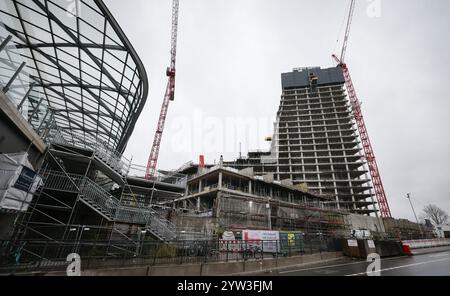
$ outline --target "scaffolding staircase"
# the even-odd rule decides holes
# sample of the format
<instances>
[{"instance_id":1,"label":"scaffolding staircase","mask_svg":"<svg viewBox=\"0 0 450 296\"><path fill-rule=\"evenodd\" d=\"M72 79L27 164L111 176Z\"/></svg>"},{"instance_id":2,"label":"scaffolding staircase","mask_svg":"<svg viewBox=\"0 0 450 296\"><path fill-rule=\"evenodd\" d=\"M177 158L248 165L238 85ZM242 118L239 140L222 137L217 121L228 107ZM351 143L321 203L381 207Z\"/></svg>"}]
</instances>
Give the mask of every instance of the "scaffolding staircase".
<instances>
[{"instance_id":1,"label":"scaffolding staircase","mask_svg":"<svg viewBox=\"0 0 450 296\"><path fill-rule=\"evenodd\" d=\"M57 171L43 171L42 176L44 189L48 189L74 193L77 193L81 201L109 221L116 222L144 225L145 229L162 241L173 241L176 237L176 226L160 215L151 208L134 207L122 205L120 201L93 181L86 176Z\"/></svg>"},{"instance_id":2,"label":"scaffolding staircase","mask_svg":"<svg viewBox=\"0 0 450 296\"><path fill-rule=\"evenodd\" d=\"M126 159L121 154L117 152L113 149L102 143L97 141L90 141L79 136L74 134L69 135L71 140L66 140L61 130L56 128L51 131L49 136L47 139L48 143L74 147L83 148L91 150L96 158L102 162L111 169L122 177L126 177L130 170L131 166L131 160Z\"/></svg>"},{"instance_id":3,"label":"scaffolding staircase","mask_svg":"<svg viewBox=\"0 0 450 296\"><path fill-rule=\"evenodd\" d=\"M45 188L78 193L81 201L109 221L116 222L143 225L146 230L162 241L173 241L176 237L176 227L169 221L160 215L153 209L149 207L138 206L131 206L124 204L101 186L103 184L98 184L86 176L57 171L48 171L43 173L43 179ZM104 164L105 174L112 179L125 185L127 176L131 167L131 161L123 157L120 153L109 147L105 143L101 143L97 141L91 141L76 135L64 136L64 131L60 129L56 128L51 130L49 137L47 139L48 143L54 145L62 145L66 147L84 148L92 151L95 158L99 161ZM108 173L108 169L114 171L116 175Z\"/></svg>"}]
</instances>

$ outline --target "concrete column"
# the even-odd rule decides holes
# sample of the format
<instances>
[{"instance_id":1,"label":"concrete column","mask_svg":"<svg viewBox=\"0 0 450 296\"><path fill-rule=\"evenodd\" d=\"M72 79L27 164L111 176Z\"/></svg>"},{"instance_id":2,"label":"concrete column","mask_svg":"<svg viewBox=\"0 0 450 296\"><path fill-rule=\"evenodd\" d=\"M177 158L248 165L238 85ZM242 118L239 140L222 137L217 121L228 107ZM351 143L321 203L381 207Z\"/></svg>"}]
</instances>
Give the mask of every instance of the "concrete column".
<instances>
[{"instance_id":1,"label":"concrete column","mask_svg":"<svg viewBox=\"0 0 450 296\"><path fill-rule=\"evenodd\" d=\"M185 198L183 201L183 208L186 209L187 207L187 201Z\"/></svg>"},{"instance_id":2,"label":"concrete column","mask_svg":"<svg viewBox=\"0 0 450 296\"><path fill-rule=\"evenodd\" d=\"M219 221L220 213L221 210L220 207L221 194L219 191L217 194L215 205L216 203L216 210L215 208L216 216L217 221Z\"/></svg>"},{"instance_id":3,"label":"concrete column","mask_svg":"<svg viewBox=\"0 0 450 296\"><path fill-rule=\"evenodd\" d=\"M386 232L386 227L385 227L383 218L380 217L379 219L377 216L378 223L379 221L380 231L384 233Z\"/></svg>"},{"instance_id":4,"label":"concrete column","mask_svg":"<svg viewBox=\"0 0 450 296\"><path fill-rule=\"evenodd\" d=\"M200 211L200 204L201 200L200 196L198 197L197 198L197 203L196 208L197 206L197 211Z\"/></svg>"},{"instance_id":5,"label":"concrete column","mask_svg":"<svg viewBox=\"0 0 450 296\"><path fill-rule=\"evenodd\" d=\"M199 189L199 192L202 192L203 191L202 180L199 180L199 187L198 185Z\"/></svg>"},{"instance_id":6,"label":"concrete column","mask_svg":"<svg viewBox=\"0 0 450 296\"><path fill-rule=\"evenodd\" d=\"M252 180L249 180L249 185L248 186L249 190L249 194L252 194Z\"/></svg>"},{"instance_id":7,"label":"concrete column","mask_svg":"<svg viewBox=\"0 0 450 296\"><path fill-rule=\"evenodd\" d=\"M219 172L218 181L218 188L222 188L222 179L223 175L222 177L222 172Z\"/></svg>"}]
</instances>

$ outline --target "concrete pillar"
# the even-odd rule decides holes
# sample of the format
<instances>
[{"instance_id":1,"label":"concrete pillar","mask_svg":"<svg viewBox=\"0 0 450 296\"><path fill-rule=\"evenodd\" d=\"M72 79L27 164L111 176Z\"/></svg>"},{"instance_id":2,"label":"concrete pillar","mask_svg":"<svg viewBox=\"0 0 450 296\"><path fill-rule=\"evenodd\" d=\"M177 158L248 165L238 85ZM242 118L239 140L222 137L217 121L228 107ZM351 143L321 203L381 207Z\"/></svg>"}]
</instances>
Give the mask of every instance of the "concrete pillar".
<instances>
[{"instance_id":1,"label":"concrete pillar","mask_svg":"<svg viewBox=\"0 0 450 296\"><path fill-rule=\"evenodd\" d=\"M199 187L198 185L199 189L199 192L202 192L203 191L202 180L199 180Z\"/></svg>"},{"instance_id":2,"label":"concrete pillar","mask_svg":"<svg viewBox=\"0 0 450 296\"><path fill-rule=\"evenodd\" d=\"M187 201L185 198L183 201L183 208L186 209L187 207Z\"/></svg>"},{"instance_id":3,"label":"concrete pillar","mask_svg":"<svg viewBox=\"0 0 450 296\"><path fill-rule=\"evenodd\" d=\"M199 197L201 196L197 197L197 203L196 208L197 206L197 211L200 211L200 205L201 199L200 201L201 198Z\"/></svg>"},{"instance_id":4,"label":"concrete pillar","mask_svg":"<svg viewBox=\"0 0 450 296\"><path fill-rule=\"evenodd\" d=\"M271 219L271 211L270 200L272 200L268 198L267 201L266 205L266 209L268 214L268 226L269 230L272 230Z\"/></svg>"},{"instance_id":5,"label":"concrete pillar","mask_svg":"<svg viewBox=\"0 0 450 296\"><path fill-rule=\"evenodd\" d=\"M222 181L223 177L222 172L219 172L218 181L218 188L222 188Z\"/></svg>"},{"instance_id":6,"label":"concrete pillar","mask_svg":"<svg viewBox=\"0 0 450 296\"><path fill-rule=\"evenodd\" d=\"M218 191L215 203L216 205L215 214L216 212L216 218L218 222L219 220L221 208L220 207L221 193L219 192Z\"/></svg>"},{"instance_id":7,"label":"concrete pillar","mask_svg":"<svg viewBox=\"0 0 450 296\"><path fill-rule=\"evenodd\" d=\"M379 223L380 228L380 232L381 232L385 233L386 231L386 229L383 218L379 217L377 217L377 219Z\"/></svg>"},{"instance_id":8,"label":"concrete pillar","mask_svg":"<svg viewBox=\"0 0 450 296\"><path fill-rule=\"evenodd\" d=\"M249 180L249 185L248 186L249 190L249 194L252 194L252 180Z\"/></svg>"}]
</instances>

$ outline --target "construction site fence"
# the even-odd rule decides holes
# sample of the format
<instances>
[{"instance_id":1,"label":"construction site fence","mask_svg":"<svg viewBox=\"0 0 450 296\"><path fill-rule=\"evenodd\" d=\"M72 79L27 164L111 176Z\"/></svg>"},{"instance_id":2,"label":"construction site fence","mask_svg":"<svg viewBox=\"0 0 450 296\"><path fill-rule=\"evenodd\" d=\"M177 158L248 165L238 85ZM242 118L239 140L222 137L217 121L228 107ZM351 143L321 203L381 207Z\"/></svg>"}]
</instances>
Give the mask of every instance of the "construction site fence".
<instances>
[{"instance_id":1,"label":"construction site fence","mask_svg":"<svg viewBox=\"0 0 450 296\"><path fill-rule=\"evenodd\" d=\"M256 260L263 260L269 258L299 256L325 252L341 251L339 240L330 237L319 236L315 237L304 237L300 240L258 240L250 241L238 240L228 241L216 239L210 240L175 241L171 242L149 241L138 242L134 241L58 241L21 240L13 242L9 241L0 241L0 274L11 274L35 271L39 272L54 271L64 271L70 263L67 259L68 254L76 253L80 256L82 269L99 268L109 268L144 265L148 266L161 265L177 265L186 264Z\"/></svg>"},{"instance_id":2,"label":"construction site fence","mask_svg":"<svg viewBox=\"0 0 450 296\"><path fill-rule=\"evenodd\" d=\"M450 238L437 238L433 239L428 239L408 240L403 240L402 243L406 245L409 245L411 249L429 248L436 247L450 246Z\"/></svg>"}]
</instances>

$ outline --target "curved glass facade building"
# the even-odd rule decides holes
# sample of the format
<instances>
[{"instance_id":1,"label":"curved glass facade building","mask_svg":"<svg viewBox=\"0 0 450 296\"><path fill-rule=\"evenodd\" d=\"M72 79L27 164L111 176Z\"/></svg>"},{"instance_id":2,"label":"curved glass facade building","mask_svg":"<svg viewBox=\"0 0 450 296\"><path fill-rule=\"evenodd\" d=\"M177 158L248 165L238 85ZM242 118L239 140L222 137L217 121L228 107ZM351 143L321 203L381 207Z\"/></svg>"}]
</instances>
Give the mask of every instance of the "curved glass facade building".
<instances>
[{"instance_id":1,"label":"curved glass facade building","mask_svg":"<svg viewBox=\"0 0 450 296\"><path fill-rule=\"evenodd\" d=\"M58 136L66 142L82 146L100 142L104 147L122 153L145 103L148 91L148 83L146 73L142 63L129 41L105 5L101 0L5 0L0 2L0 85L3 91L38 132L43 139L58 130Z\"/></svg>"},{"instance_id":2,"label":"curved glass facade building","mask_svg":"<svg viewBox=\"0 0 450 296\"><path fill-rule=\"evenodd\" d=\"M145 233L155 240L170 241L176 239L176 227L152 206L156 201L180 197L184 191L185 177L171 173L161 174L152 183L139 177L132 178L131 162L122 155L147 98L148 80L142 63L126 36L102 0L0 0L0 157L0 180L8 185L5 195L0 193L0 231L0 241L6 239L14 242L8 247L28 256L21 257L22 262L48 256L58 256L79 245L79 238L74 237L75 230L85 232L82 239L102 242L106 257L114 247L124 254L137 253L136 246ZM59 241L67 242L41 254L40 242ZM34 241L23 248L19 246L25 241ZM93 251L92 245L79 252ZM11 199L16 201L13 209ZM0 256L4 253L0 245Z\"/></svg>"}]
</instances>

